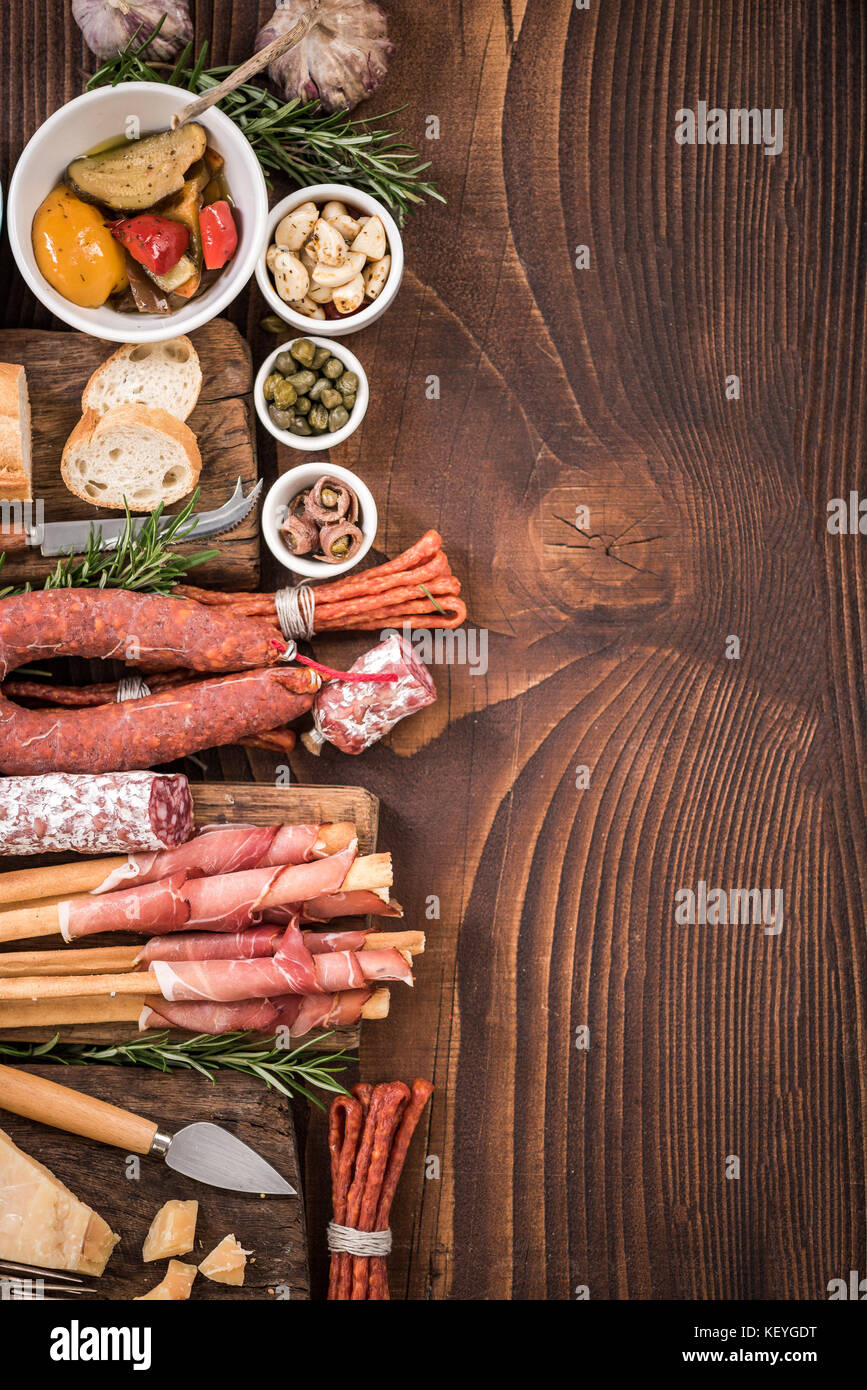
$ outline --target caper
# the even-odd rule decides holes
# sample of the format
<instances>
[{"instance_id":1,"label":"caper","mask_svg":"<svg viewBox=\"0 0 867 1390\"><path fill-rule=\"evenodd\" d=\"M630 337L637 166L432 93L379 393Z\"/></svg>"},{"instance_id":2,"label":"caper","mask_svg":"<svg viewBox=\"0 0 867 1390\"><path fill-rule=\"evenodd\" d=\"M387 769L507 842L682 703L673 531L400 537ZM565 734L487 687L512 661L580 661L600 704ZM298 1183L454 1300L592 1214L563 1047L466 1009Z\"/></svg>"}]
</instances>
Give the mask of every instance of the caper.
<instances>
[{"instance_id":1,"label":"caper","mask_svg":"<svg viewBox=\"0 0 867 1390\"><path fill-rule=\"evenodd\" d=\"M336 558L344 558L350 549L350 537L343 536L336 539L330 547L330 554Z\"/></svg>"},{"instance_id":2,"label":"caper","mask_svg":"<svg viewBox=\"0 0 867 1390\"><path fill-rule=\"evenodd\" d=\"M322 506L328 509L335 508L338 504L340 497L339 493L332 488L328 487L323 487L320 492L320 501Z\"/></svg>"},{"instance_id":3,"label":"caper","mask_svg":"<svg viewBox=\"0 0 867 1390\"><path fill-rule=\"evenodd\" d=\"M359 383L357 373L348 370L343 372L336 382L337 389L344 395L357 393Z\"/></svg>"},{"instance_id":4,"label":"caper","mask_svg":"<svg viewBox=\"0 0 867 1390\"><path fill-rule=\"evenodd\" d=\"M308 416L309 424L312 430L317 433L323 433L328 427L328 412L322 404L317 403L312 406Z\"/></svg>"},{"instance_id":5,"label":"caper","mask_svg":"<svg viewBox=\"0 0 867 1390\"><path fill-rule=\"evenodd\" d=\"M311 428L306 419L302 416L296 415L293 419L289 427L290 431L294 434L304 436L308 436L312 434Z\"/></svg>"},{"instance_id":6,"label":"caper","mask_svg":"<svg viewBox=\"0 0 867 1390\"><path fill-rule=\"evenodd\" d=\"M314 344L308 340L302 338L294 342L290 347L289 351L293 359L304 367L308 368L312 365L316 350Z\"/></svg>"},{"instance_id":7,"label":"caper","mask_svg":"<svg viewBox=\"0 0 867 1390\"><path fill-rule=\"evenodd\" d=\"M315 347L314 356L312 361L309 365L316 371L320 371L324 364L331 355L330 349L326 347Z\"/></svg>"},{"instance_id":8,"label":"caper","mask_svg":"<svg viewBox=\"0 0 867 1390\"><path fill-rule=\"evenodd\" d=\"M310 388L306 394L310 397L311 401L319 401L323 391L329 388L330 384L327 378L320 376Z\"/></svg>"},{"instance_id":9,"label":"caper","mask_svg":"<svg viewBox=\"0 0 867 1390\"><path fill-rule=\"evenodd\" d=\"M343 405L339 405L329 411L329 430L333 432L343 428L347 423L349 419L349 413Z\"/></svg>"},{"instance_id":10,"label":"caper","mask_svg":"<svg viewBox=\"0 0 867 1390\"><path fill-rule=\"evenodd\" d=\"M297 414L305 416L308 414L311 408L311 402L307 395L299 395L295 404L295 410Z\"/></svg>"},{"instance_id":11,"label":"caper","mask_svg":"<svg viewBox=\"0 0 867 1390\"><path fill-rule=\"evenodd\" d=\"M356 393L351 393L343 395L343 404L347 410L351 410L355 405L357 397Z\"/></svg>"},{"instance_id":12,"label":"caper","mask_svg":"<svg viewBox=\"0 0 867 1390\"><path fill-rule=\"evenodd\" d=\"M297 371L297 366L291 355L288 351L285 350L280 352L275 360L275 369L283 375L287 376Z\"/></svg>"},{"instance_id":13,"label":"caper","mask_svg":"<svg viewBox=\"0 0 867 1390\"><path fill-rule=\"evenodd\" d=\"M270 333L282 333L287 325L280 317L275 314L270 314L262 318L260 325L263 330Z\"/></svg>"},{"instance_id":14,"label":"caper","mask_svg":"<svg viewBox=\"0 0 867 1390\"><path fill-rule=\"evenodd\" d=\"M314 372L307 370L301 370L293 373L286 378L293 386L299 394L306 394L314 384L317 378Z\"/></svg>"},{"instance_id":15,"label":"caper","mask_svg":"<svg viewBox=\"0 0 867 1390\"><path fill-rule=\"evenodd\" d=\"M335 357L329 357L322 367L322 371L326 377L333 381L340 377L344 372L344 364Z\"/></svg>"},{"instance_id":16,"label":"caper","mask_svg":"<svg viewBox=\"0 0 867 1390\"><path fill-rule=\"evenodd\" d=\"M269 405L269 415L274 424L281 429L290 429L294 418L293 412L280 409L273 405Z\"/></svg>"},{"instance_id":17,"label":"caper","mask_svg":"<svg viewBox=\"0 0 867 1390\"><path fill-rule=\"evenodd\" d=\"M344 402L340 392L329 386L321 392L319 399L324 406L330 410Z\"/></svg>"},{"instance_id":18,"label":"caper","mask_svg":"<svg viewBox=\"0 0 867 1390\"><path fill-rule=\"evenodd\" d=\"M284 379L279 372L273 372L266 377L263 388L264 397L266 401L272 401L274 398L274 387Z\"/></svg>"},{"instance_id":19,"label":"caper","mask_svg":"<svg viewBox=\"0 0 867 1390\"><path fill-rule=\"evenodd\" d=\"M275 405L283 411L294 405L296 402L298 394L294 386L288 379L283 378L275 385L273 396Z\"/></svg>"}]
</instances>

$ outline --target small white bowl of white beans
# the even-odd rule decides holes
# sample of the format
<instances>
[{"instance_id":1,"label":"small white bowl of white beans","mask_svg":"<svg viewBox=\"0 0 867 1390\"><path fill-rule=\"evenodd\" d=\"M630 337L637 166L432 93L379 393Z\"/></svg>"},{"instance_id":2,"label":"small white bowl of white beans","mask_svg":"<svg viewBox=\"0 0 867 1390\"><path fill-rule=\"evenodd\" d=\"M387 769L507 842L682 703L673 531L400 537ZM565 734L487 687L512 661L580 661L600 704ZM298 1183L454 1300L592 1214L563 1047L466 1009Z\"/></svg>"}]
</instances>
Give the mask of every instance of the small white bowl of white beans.
<instances>
[{"instance_id":1,"label":"small white bowl of white beans","mask_svg":"<svg viewBox=\"0 0 867 1390\"><path fill-rule=\"evenodd\" d=\"M346 336L362 329L380 317L393 301L402 279L404 261L401 233L385 205L364 191L347 185L328 183L303 188L280 202L269 213L264 242L256 267L256 278L265 299L276 314L299 332L309 331L330 338Z\"/></svg>"}]
</instances>

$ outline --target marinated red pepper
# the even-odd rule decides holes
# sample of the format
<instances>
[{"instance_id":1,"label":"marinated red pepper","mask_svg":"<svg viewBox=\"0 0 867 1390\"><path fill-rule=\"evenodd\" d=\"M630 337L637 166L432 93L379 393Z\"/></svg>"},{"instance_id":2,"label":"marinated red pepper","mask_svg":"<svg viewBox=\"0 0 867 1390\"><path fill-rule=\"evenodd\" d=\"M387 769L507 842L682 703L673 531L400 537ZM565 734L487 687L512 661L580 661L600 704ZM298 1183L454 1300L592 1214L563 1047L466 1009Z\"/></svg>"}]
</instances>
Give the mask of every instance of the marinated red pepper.
<instances>
[{"instance_id":1,"label":"marinated red pepper","mask_svg":"<svg viewBox=\"0 0 867 1390\"><path fill-rule=\"evenodd\" d=\"M219 200L202 208L200 215L200 226L204 263L206 268L210 270L222 268L234 254L238 244L238 233L231 209L227 201Z\"/></svg>"},{"instance_id":2,"label":"marinated red pepper","mask_svg":"<svg viewBox=\"0 0 867 1390\"><path fill-rule=\"evenodd\" d=\"M190 234L188 228L179 222L150 213L145 213L135 217L111 223L111 231L137 262L154 275L162 275L174 268L186 251L189 244Z\"/></svg>"}]
</instances>

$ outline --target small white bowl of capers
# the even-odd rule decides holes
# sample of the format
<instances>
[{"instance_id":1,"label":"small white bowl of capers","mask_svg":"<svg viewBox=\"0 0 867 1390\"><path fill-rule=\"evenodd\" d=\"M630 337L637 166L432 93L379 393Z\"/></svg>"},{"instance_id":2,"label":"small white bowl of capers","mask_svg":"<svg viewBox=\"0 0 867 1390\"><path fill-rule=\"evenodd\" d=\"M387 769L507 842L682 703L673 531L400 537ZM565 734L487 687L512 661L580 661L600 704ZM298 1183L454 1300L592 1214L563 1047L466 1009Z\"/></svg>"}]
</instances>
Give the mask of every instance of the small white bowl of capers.
<instances>
[{"instance_id":1,"label":"small white bowl of capers","mask_svg":"<svg viewBox=\"0 0 867 1390\"><path fill-rule=\"evenodd\" d=\"M308 451L327 449L343 441L358 428L367 410L369 395L367 376L358 358L341 344L315 337L298 337L279 346L262 363L255 382L254 395L256 410L265 428L282 443L293 449Z\"/></svg>"}]
</instances>

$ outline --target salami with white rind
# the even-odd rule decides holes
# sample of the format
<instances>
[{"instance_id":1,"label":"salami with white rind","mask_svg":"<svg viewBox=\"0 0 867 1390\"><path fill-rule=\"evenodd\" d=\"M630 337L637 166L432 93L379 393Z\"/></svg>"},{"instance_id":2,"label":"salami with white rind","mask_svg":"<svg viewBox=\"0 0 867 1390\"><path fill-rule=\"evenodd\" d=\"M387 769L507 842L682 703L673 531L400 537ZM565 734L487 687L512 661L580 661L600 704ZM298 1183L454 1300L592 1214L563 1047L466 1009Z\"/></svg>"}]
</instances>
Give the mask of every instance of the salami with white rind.
<instances>
[{"instance_id":1,"label":"salami with white rind","mask_svg":"<svg viewBox=\"0 0 867 1390\"><path fill-rule=\"evenodd\" d=\"M77 852L85 854L155 851L176 847L190 839L194 830L193 806L187 777L141 771L87 775L57 774L0 778L0 855L18 855L47 852Z\"/></svg>"},{"instance_id":2,"label":"salami with white rind","mask_svg":"<svg viewBox=\"0 0 867 1390\"><path fill-rule=\"evenodd\" d=\"M363 655L350 668L350 674L394 672L398 679L388 682L332 680L320 690L314 703L315 740L330 742L347 754L359 754L383 737L403 718L436 701L436 691L433 680L427 668L402 636L394 634L385 641Z\"/></svg>"}]
</instances>

